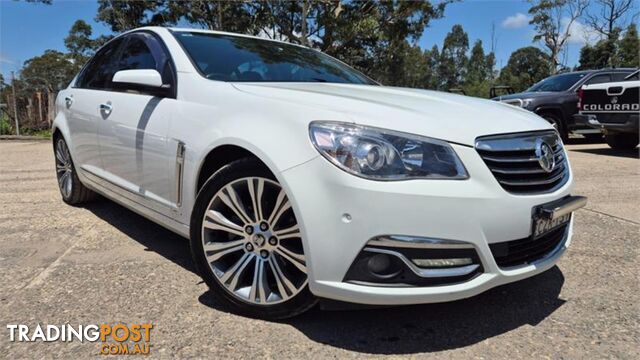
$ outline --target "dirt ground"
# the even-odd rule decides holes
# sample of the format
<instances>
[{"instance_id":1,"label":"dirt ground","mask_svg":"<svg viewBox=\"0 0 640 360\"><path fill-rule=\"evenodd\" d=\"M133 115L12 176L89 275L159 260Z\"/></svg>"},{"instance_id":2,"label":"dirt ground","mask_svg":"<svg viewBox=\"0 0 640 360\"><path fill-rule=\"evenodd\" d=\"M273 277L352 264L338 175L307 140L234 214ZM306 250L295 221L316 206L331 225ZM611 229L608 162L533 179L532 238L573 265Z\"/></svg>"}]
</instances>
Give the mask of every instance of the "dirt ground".
<instances>
[{"instance_id":1,"label":"dirt ground","mask_svg":"<svg viewBox=\"0 0 640 360\"><path fill-rule=\"evenodd\" d=\"M39 141L0 141L0 340L0 359L99 356L99 343L75 342L28 343L10 342L7 324L81 324L152 323L151 356L170 358L349 358L387 355L418 358L640 358L639 253L640 229L640 177L638 152L616 152L601 144L579 144L567 145L577 184L575 193L590 197L588 207L577 212L573 244L558 266L534 278L494 289L476 297L451 303L368 310L326 312L316 309L299 317L281 322L269 322L236 316L212 300L206 286L194 272L186 240L109 201L102 200L83 207L70 207L62 203L57 188L50 142Z\"/></svg>"}]
</instances>

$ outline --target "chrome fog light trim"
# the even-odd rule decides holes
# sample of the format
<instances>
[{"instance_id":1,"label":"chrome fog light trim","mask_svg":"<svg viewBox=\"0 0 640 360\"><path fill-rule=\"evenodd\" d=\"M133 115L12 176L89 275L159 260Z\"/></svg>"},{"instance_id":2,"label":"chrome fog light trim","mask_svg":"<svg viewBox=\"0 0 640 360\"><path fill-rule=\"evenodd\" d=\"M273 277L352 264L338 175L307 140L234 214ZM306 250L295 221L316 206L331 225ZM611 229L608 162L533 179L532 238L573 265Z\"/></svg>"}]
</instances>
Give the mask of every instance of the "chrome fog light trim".
<instances>
[{"instance_id":1,"label":"chrome fog light trim","mask_svg":"<svg viewBox=\"0 0 640 360\"><path fill-rule=\"evenodd\" d=\"M473 260L470 258L444 258L442 259L411 259L412 262L419 267L424 268L432 268L455 267L469 265L473 263Z\"/></svg>"},{"instance_id":2,"label":"chrome fog light trim","mask_svg":"<svg viewBox=\"0 0 640 360\"><path fill-rule=\"evenodd\" d=\"M402 254L398 252L390 250L365 247L363 250L367 252L371 252L390 255L390 256L394 256L401 260L410 270L418 276L424 278L431 278L448 277L463 276L472 273L481 266L478 264L474 264L452 268L429 269L419 268Z\"/></svg>"},{"instance_id":3,"label":"chrome fog light trim","mask_svg":"<svg viewBox=\"0 0 640 360\"><path fill-rule=\"evenodd\" d=\"M475 247L471 243L455 240L422 237L399 235L380 235L382 236L377 236L369 240L367 245L376 246L392 247L411 248L438 249L463 249L467 248L471 249Z\"/></svg>"}]
</instances>

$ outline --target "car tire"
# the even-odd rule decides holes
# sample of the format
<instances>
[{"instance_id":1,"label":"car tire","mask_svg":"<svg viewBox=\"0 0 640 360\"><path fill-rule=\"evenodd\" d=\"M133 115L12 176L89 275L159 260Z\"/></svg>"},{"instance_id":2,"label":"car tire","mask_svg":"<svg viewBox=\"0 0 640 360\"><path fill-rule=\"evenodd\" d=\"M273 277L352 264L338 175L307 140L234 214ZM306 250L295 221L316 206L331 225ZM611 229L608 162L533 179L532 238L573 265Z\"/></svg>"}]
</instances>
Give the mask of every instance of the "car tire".
<instances>
[{"instance_id":1,"label":"car tire","mask_svg":"<svg viewBox=\"0 0 640 360\"><path fill-rule=\"evenodd\" d=\"M557 115L548 113L543 113L545 114L540 115L548 122L557 130L560 135L562 140L565 141L568 139L568 134L563 123L559 117Z\"/></svg>"},{"instance_id":2,"label":"car tire","mask_svg":"<svg viewBox=\"0 0 640 360\"><path fill-rule=\"evenodd\" d=\"M79 205L95 199L97 194L83 185L79 179L67 144L65 140L61 135L54 138L54 153L56 168L56 176L58 181L58 185L63 201L70 205Z\"/></svg>"},{"instance_id":3,"label":"car tire","mask_svg":"<svg viewBox=\"0 0 640 360\"><path fill-rule=\"evenodd\" d=\"M313 307L318 302L308 288L308 280L301 235L286 193L269 170L258 160L249 158L235 161L223 167L210 177L199 191L190 221L190 237L192 257L198 271L209 287L215 299L229 306L233 312L257 318L276 320L295 316Z\"/></svg>"},{"instance_id":4,"label":"car tire","mask_svg":"<svg viewBox=\"0 0 640 360\"><path fill-rule=\"evenodd\" d=\"M636 148L639 143L639 138L637 133L609 133L605 135L605 139L607 143L611 148L619 150L632 150Z\"/></svg>"}]
</instances>

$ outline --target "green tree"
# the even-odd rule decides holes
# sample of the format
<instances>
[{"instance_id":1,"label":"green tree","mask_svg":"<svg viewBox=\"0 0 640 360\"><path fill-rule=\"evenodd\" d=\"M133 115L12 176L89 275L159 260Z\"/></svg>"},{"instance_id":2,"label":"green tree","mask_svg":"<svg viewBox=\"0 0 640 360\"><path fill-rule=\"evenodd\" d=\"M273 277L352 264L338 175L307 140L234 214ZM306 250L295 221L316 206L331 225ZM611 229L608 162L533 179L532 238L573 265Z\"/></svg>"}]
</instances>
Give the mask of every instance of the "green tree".
<instances>
[{"instance_id":1,"label":"green tree","mask_svg":"<svg viewBox=\"0 0 640 360\"><path fill-rule=\"evenodd\" d=\"M422 79L420 83L420 88L430 89L434 90L438 88L439 84L439 76L438 72L440 56L439 50L437 45L433 45L432 50L425 50L423 53L424 62L423 60L424 68L422 72Z\"/></svg>"},{"instance_id":2,"label":"green tree","mask_svg":"<svg viewBox=\"0 0 640 360\"><path fill-rule=\"evenodd\" d=\"M468 63L466 77L466 82L481 82L489 78L490 71L484 51L481 40L477 40L472 48Z\"/></svg>"},{"instance_id":3,"label":"green tree","mask_svg":"<svg viewBox=\"0 0 640 360\"><path fill-rule=\"evenodd\" d=\"M467 64L468 60L467 56L467 52L469 48L469 42L467 33L463 29L461 25L454 25L451 30L444 39L443 47L440 54L439 65L440 89L446 90L460 86L464 83Z\"/></svg>"},{"instance_id":4,"label":"green tree","mask_svg":"<svg viewBox=\"0 0 640 360\"><path fill-rule=\"evenodd\" d=\"M636 67L640 66L640 61L639 56L640 50L640 40L637 29L636 25L632 23L627 28L624 35L620 40L618 45L619 49L618 56L619 64L617 64L621 67Z\"/></svg>"},{"instance_id":5,"label":"green tree","mask_svg":"<svg viewBox=\"0 0 640 360\"><path fill-rule=\"evenodd\" d=\"M487 97L491 86L491 81L493 77L493 70L495 59L494 53L492 53L485 55L481 40L477 40L472 48L468 63L464 89L468 96Z\"/></svg>"},{"instance_id":6,"label":"green tree","mask_svg":"<svg viewBox=\"0 0 640 360\"><path fill-rule=\"evenodd\" d=\"M162 10L166 19L183 19L189 23L212 30L246 33L254 33L257 27L254 7L257 5L241 1L213 0L193 0L189 1L169 1L166 5L166 9Z\"/></svg>"},{"instance_id":7,"label":"green tree","mask_svg":"<svg viewBox=\"0 0 640 360\"><path fill-rule=\"evenodd\" d=\"M499 83L511 86L516 91L523 91L535 83L551 75L549 64L551 60L548 55L536 47L530 46L518 49L511 54L507 64L501 71L498 79Z\"/></svg>"},{"instance_id":8,"label":"green tree","mask_svg":"<svg viewBox=\"0 0 640 360\"><path fill-rule=\"evenodd\" d=\"M593 46L586 44L580 51L579 66L576 68L580 70L597 69L618 66L617 53L618 42L615 39L619 36L615 35L610 39L606 38L599 41Z\"/></svg>"},{"instance_id":9,"label":"green tree","mask_svg":"<svg viewBox=\"0 0 640 360\"><path fill-rule=\"evenodd\" d=\"M495 78L496 74L496 68L495 70L496 64L496 58L495 53L491 52L486 56L486 65L489 72L489 80L493 80Z\"/></svg>"},{"instance_id":10,"label":"green tree","mask_svg":"<svg viewBox=\"0 0 640 360\"><path fill-rule=\"evenodd\" d=\"M65 46L69 52L70 56L79 63L84 63L88 57L92 55L96 45L94 40L91 38L92 32L91 26L82 20L77 20L72 26L67 37L64 40Z\"/></svg>"},{"instance_id":11,"label":"green tree","mask_svg":"<svg viewBox=\"0 0 640 360\"><path fill-rule=\"evenodd\" d=\"M167 25L174 24L176 20L169 8L167 0L153 0L137 1L115 0L98 0L98 10L95 20L109 24L113 32L121 32L142 26L155 25Z\"/></svg>"},{"instance_id":12,"label":"green tree","mask_svg":"<svg viewBox=\"0 0 640 360\"><path fill-rule=\"evenodd\" d=\"M36 91L46 89L56 92L66 87L74 77L77 71L77 66L69 55L63 53L55 50L46 50L43 55L37 56L30 59L25 62L20 74L21 86L17 87L26 94L30 94Z\"/></svg>"}]
</instances>

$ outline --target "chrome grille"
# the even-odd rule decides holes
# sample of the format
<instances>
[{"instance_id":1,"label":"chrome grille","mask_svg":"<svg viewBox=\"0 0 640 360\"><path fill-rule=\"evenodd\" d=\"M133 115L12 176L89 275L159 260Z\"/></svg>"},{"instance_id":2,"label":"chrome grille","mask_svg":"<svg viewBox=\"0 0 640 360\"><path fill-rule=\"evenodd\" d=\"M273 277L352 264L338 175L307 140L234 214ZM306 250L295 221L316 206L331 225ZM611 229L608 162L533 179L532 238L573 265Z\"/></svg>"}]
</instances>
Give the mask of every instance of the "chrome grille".
<instances>
[{"instance_id":1,"label":"chrome grille","mask_svg":"<svg viewBox=\"0 0 640 360\"><path fill-rule=\"evenodd\" d=\"M566 157L562 143L555 131L549 131L481 137L476 140L476 149L497 180L504 189L515 194L530 194L550 192L560 187L567 181L569 172ZM548 144L553 151L555 165L551 171L546 171L541 164L536 149L542 143Z\"/></svg>"}]
</instances>

